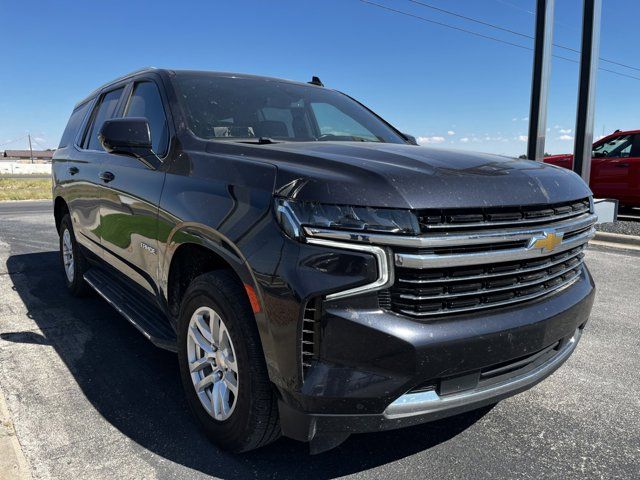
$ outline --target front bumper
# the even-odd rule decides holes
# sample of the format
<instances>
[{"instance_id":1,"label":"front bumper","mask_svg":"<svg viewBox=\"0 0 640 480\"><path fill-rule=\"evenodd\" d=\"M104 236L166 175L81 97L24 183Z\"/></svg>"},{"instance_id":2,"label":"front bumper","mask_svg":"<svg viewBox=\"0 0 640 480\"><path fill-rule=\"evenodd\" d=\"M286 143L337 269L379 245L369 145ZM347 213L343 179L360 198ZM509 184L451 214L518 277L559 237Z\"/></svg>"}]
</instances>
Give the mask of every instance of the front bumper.
<instances>
[{"instance_id":1,"label":"front bumper","mask_svg":"<svg viewBox=\"0 0 640 480\"><path fill-rule=\"evenodd\" d=\"M563 290L538 300L513 307L425 322L378 310L360 310L327 304L322 321L323 328L319 355L300 388L282 392L280 410L282 430L285 435L303 441L309 441L318 436L342 436L353 433L393 429L428 422L479 408L528 389L554 372L573 353L591 310L595 289L587 269L583 268L580 280Z\"/></svg>"}]
</instances>

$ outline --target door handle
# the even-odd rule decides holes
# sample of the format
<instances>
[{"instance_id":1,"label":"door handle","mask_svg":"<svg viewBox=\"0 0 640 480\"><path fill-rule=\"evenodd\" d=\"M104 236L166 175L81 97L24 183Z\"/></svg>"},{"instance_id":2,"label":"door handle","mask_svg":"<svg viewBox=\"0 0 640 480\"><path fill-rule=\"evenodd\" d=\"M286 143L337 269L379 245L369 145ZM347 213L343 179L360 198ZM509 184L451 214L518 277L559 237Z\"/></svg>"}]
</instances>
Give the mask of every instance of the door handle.
<instances>
[{"instance_id":1,"label":"door handle","mask_svg":"<svg viewBox=\"0 0 640 480\"><path fill-rule=\"evenodd\" d=\"M113 179L114 181L115 176L112 172L106 171L99 173L99 178L105 182L106 183L111 182Z\"/></svg>"},{"instance_id":2,"label":"door handle","mask_svg":"<svg viewBox=\"0 0 640 480\"><path fill-rule=\"evenodd\" d=\"M617 163L616 162L615 167L620 168L624 168L629 167L629 163L623 162L625 163Z\"/></svg>"},{"instance_id":3,"label":"door handle","mask_svg":"<svg viewBox=\"0 0 640 480\"><path fill-rule=\"evenodd\" d=\"M68 168L68 173L71 175L75 175L79 173L79 171L78 167L73 166Z\"/></svg>"}]
</instances>

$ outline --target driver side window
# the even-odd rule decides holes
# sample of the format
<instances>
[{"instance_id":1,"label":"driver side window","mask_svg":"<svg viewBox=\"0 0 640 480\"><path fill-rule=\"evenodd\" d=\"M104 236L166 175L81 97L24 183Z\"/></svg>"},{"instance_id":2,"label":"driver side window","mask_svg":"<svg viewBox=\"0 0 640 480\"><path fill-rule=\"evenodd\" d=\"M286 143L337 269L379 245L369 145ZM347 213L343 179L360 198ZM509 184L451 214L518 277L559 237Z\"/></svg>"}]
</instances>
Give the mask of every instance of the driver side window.
<instances>
[{"instance_id":1,"label":"driver side window","mask_svg":"<svg viewBox=\"0 0 640 480\"><path fill-rule=\"evenodd\" d=\"M595 147L593 153L593 157L600 158L628 158L631 154L634 137L633 135L620 135L622 136L615 137Z\"/></svg>"}]
</instances>

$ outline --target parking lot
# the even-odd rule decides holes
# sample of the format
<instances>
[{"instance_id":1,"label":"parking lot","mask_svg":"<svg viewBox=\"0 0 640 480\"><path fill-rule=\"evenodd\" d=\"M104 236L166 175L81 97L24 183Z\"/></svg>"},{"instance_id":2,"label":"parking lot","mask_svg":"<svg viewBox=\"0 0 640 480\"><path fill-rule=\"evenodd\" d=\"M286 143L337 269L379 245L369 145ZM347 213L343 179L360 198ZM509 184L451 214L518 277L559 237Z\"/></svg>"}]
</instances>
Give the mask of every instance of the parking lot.
<instances>
[{"instance_id":1,"label":"parking lot","mask_svg":"<svg viewBox=\"0 0 640 480\"><path fill-rule=\"evenodd\" d=\"M235 456L217 450L198 431L187 410L179 382L176 357L153 346L99 297L76 300L67 295L57 255L57 239L49 202L0 203L0 394L4 396L18 441L33 478L138 478L308 478L634 478L640 469L640 255L613 250L589 250L588 262L598 287L595 309L576 353L557 373L531 390L488 409L423 426L377 434L355 435L334 451L311 457L306 445L285 439L253 453Z\"/></svg>"}]
</instances>

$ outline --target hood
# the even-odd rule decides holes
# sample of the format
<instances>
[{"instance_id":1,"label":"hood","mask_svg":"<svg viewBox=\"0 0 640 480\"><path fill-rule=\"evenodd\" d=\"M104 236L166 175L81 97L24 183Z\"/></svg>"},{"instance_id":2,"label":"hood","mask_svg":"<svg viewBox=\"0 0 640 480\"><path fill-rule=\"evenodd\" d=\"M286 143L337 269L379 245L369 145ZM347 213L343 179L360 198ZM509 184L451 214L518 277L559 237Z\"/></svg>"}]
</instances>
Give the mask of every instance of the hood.
<instances>
[{"instance_id":1,"label":"hood","mask_svg":"<svg viewBox=\"0 0 640 480\"><path fill-rule=\"evenodd\" d=\"M291 142L267 145L250 145L242 156L268 162L278 168L275 190L302 200L351 205L418 209L529 205L555 203L583 198L592 193L580 177L568 170L542 163L493 155L397 144L350 142ZM286 188L294 181L297 188Z\"/></svg>"}]
</instances>

